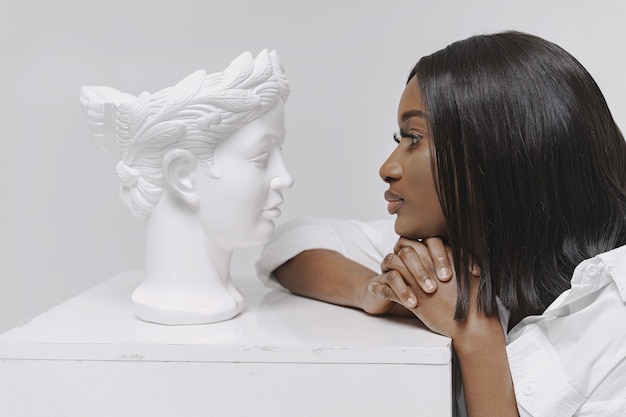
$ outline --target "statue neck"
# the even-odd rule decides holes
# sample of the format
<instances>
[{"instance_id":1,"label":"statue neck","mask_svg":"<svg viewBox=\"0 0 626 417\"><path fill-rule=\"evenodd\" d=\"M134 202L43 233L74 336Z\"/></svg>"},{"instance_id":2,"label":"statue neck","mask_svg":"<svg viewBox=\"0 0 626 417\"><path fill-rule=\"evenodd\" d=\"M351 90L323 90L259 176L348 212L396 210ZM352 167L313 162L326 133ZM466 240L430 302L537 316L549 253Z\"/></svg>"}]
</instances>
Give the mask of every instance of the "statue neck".
<instances>
[{"instance_id":1,"label":"statue neck","mask_svg":"<svg viewBox=\"0 0 626 417\"><path fill-rule=\"evenodd\" d=\"M145 280L149 282L179 286L187 284L202 285L203 282L225 282L230 279L230 263L233 251L218 246L206 236L195 214L185 207L181 207L164 195L145 222Z\"/></svg>"}]
</instances>

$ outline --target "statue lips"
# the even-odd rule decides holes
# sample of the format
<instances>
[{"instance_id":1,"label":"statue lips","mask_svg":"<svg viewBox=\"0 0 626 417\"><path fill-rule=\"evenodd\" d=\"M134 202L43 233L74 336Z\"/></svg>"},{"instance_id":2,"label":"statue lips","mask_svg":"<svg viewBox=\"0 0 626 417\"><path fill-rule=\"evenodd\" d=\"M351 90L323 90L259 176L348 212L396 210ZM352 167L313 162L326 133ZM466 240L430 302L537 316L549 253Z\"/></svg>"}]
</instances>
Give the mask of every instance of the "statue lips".
<instances>
[{"instance_id":1,"label":"statue lips","mask_svg":"<svg viewBox=\"0 0 626 417\"><path fill-rule=\"evenodd\" d=\"M389 213L393 215L394 214L398 211L401 205L404 200L397 194L391 191L392 190L388 190L384 193L384 197L387 202L388 202L388 206L387 208Z\"/></svg>"},{"instance_id":2,"label":"statue lips","mask_svg":"<svg viewBox=\"0 0 626 417\"><path fill-rule=\"evenodd\" d=\"M265 215L266 217L271 218L277 218L280 216L281 212L280 207L283 203L283 199L281 197L280 200L275 203L271 204L268 204L262 211Z\"/></svg>"},{"instance_id":3,"label":"statue lips","mask_svg":"<svg viewBox=\"0 0 626 417\"><path fill-rule=\"evenodd\" d=\"M280 208L276 207L272 208L264 209L263 212L267 218L277 218L280 216L281 212Z\"/></svg>"}]
</instances>

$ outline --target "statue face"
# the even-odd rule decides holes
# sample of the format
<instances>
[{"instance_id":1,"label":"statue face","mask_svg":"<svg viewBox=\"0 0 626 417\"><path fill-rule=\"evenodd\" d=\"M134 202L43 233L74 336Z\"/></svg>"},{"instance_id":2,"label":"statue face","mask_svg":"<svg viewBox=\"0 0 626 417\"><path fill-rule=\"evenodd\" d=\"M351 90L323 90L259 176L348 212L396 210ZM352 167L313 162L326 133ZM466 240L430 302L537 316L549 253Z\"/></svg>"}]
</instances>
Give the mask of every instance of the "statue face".
<instances>
[{"instance_id":1,"label":"statue face","mask_svg":"<svg viewBox=\"0 0 626 417\"><path fill-rule=\"evenodd\" d=\"M293 180L284 163L282 155L282 145L285 138L284 103L280 99L278 104L266 114L244 126L223 141L215 150L213 165L220 178L211 178L199 169L196 178L199 186L200 204L198 212L202 226L208 238L220 246L227 249L260 245L272 238L275 227L274 221L280 214L280 206L283 201L283 192L292 186Z\"/></svg>"}]
</instances>

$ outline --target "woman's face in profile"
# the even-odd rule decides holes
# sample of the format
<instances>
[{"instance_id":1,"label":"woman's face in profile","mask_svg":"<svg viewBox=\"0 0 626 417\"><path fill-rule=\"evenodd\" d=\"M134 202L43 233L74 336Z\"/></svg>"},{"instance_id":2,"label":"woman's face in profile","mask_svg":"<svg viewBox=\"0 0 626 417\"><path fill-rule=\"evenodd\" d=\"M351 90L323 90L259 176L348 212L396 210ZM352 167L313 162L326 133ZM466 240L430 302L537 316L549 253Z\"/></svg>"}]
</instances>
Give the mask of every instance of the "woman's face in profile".
<instances>
[{"instance_id":1,"label":"woman's face in profile","mask_svg":"<svg viewBox=\"0 0 626 417\"><path fill-rule=\"evenodd\" d=\"M380 177L390 185L385 195L389 213L397 215L395 230L399 235L413 239L435 237L447 237L447 227L439 200L432 168L432 159L431 155L432 137L426 118L426 108L422 102L415 76L407 85L401 97L398 110L398 120L399 132L396 136L397 146L380 168Z\"/></svg>"},{"instance_id":2,"label":"woman's face in profile","mask_svg":"<svg viewBox=\"0 0 626 417\"><path fill-rule=\"evenodd\" d=\"M228 249L253 246L264 243L273 237L275 226L274 221L280 214L279 206L283 203L283 192L292 186L293 180L284 163L282 155L282 145L285 138L284 102L280 99L276 106L261 117L247 124L225 139L215 150L213 164L215 171L220 178L214 179L210 178L202 171L198 169L198 176L200 195L199 219L208 238L220 246Z\"/></svg>"}]
</instances>

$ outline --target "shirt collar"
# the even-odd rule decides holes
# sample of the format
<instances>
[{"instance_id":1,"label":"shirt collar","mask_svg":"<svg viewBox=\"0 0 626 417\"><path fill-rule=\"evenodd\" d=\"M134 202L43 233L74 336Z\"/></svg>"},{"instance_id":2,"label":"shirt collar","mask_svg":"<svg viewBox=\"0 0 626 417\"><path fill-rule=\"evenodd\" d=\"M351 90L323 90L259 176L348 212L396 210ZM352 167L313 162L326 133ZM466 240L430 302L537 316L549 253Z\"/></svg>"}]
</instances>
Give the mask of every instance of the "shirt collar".
<instances>
[{"instance_id":1,"label":"shirt collar","mask_svg":"<svg viewBox=\"0 0 626 417\"><path fill-rule=\"evenodd\" d=\"M605 275L610 279L615 282L622 301L626 303L626 245L625 245L599 255L593 259L599 258L602 261L606 263L604 267Z\"/></svg>"},{"instance_id":2,"label":"shirt collar","mask_svg":"<svg viewBox=\"0 0 626 417\"><path fill-rule=\"evenodd\" d=\"M587 295L607 286L614 282L622 300L626 304L626 245L625 245L583 261L576 267L571 280L571 288L560 295L547 308L542 315L526 317L507 334L507 328L510 317L510 313L497 297L497 304L500 320L508 340L510 334L515 333L522 323L527 324L539 320L543 317L550 315L558 315L562 309L569 310L567 306Z\"/></svg>"},{"instance_id":3,"label":"shirt collar","mask_svg":"<svg viewBox=\"0 0 626 417\"><path fill-rule=\"evenodd\" d=\"M565 311L569 311L569 305L615 282L618 291L623 302L626 302L626 246L622 246L589 259L582 261L575 269L571 281L571 288L565 291L554 300L547 308L541 316L531 316L524 319L525 321L531 317L536 318L555 315L558 316Z\"/></svg>"}]
</instances>

